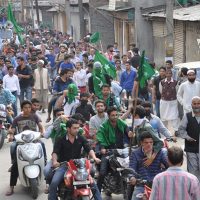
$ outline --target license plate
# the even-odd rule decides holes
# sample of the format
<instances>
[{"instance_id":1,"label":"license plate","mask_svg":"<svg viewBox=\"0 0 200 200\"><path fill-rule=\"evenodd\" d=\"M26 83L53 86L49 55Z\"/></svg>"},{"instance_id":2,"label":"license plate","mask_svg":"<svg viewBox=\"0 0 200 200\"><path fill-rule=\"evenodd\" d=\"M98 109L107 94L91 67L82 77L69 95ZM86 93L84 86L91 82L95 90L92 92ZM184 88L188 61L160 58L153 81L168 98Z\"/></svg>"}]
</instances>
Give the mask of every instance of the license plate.
<instances>
[{"instance_id":1,"label":"license plate","mask_svg":"<svg viewBox=\"0 0 200 200\"><path fill-rule=\"evenodd\" d=\"M86 185L90 184L90 181L74 181L73 184L73 185L77 186L75 185Z\"/></svg>"}]
</instances>

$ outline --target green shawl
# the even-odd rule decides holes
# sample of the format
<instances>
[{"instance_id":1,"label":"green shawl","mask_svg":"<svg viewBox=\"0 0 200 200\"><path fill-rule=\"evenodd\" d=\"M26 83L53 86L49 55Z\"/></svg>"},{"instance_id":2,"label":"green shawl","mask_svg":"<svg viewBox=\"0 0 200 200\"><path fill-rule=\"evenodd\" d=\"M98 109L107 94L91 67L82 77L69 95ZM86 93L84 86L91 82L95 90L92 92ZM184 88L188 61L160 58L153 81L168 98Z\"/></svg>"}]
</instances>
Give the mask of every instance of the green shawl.
<instances>
[{"instance_id":1,"label":"green shawl","mask_svg":"<svg viewBox=\"0 0 200 200\"><path fill-rule=\"evenodd\" d=\"M110 120L105 121L103 124L102 124L97 132L97 137L96 135L97 140L101 145L105 147L109 147L111 144L115 144L116 143L115 128L111 125ZM117 126L120 131L120 132L124 134L125 130L125 129L127 126L125 122L120 119L118 119L117 122Z\"/></svg>"},{"instance_id":2,"label":"green shawl","mask_svg":"<svg viewBox=\"0 0 200 200\"><path fill-rule=\"evenodd\" d=\"M61 118L59 118L55 120L53 124L53 129L50 135L51 140L52 138L53 143L55 142L56 138L65 136L67 133L67 131L66 122L63 122ZM79 130L78 134L82 135L83 133L84 132L82 128L79 128Z\"/></svg>"}]
</instances>

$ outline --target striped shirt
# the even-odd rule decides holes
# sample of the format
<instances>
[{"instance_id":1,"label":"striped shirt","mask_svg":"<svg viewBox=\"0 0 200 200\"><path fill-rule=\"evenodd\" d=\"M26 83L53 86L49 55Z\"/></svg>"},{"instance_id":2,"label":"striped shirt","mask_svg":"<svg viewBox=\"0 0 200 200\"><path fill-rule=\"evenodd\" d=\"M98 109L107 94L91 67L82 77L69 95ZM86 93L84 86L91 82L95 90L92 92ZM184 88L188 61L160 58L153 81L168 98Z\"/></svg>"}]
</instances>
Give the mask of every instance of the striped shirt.
<instances>
[{"instance_id":1,"label":"striped shirt","mask_svg":"<svg viewBox=\"0 0 200 200\"><path fill-rule=\"evenodd\" d=\"M152 190L150 198L150 200L200 200L200 184L197 178L193 175L187 172L186 172L179 167L170 167L164 172L159 174L154 178L153 183Z\"/></svg>"}]
</instances>

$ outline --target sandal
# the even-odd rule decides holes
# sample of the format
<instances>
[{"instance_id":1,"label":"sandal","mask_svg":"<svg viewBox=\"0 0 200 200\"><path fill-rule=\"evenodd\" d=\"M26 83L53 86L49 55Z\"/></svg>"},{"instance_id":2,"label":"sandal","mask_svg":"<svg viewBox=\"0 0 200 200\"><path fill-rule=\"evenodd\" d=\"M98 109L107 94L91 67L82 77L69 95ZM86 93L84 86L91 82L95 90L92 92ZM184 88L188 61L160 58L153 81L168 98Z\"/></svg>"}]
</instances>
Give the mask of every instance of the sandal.
<instances>
[{"instance_id":1,"label":"sandal","mask_svg":"<svg viewBox=\"0 0 200 200\"><path fill-rule=\"evenodd\" d=\"M10 188L6 193L5 195L7 196L11 196L14 192L14 188Z\"/></svg>"}]
</instances>

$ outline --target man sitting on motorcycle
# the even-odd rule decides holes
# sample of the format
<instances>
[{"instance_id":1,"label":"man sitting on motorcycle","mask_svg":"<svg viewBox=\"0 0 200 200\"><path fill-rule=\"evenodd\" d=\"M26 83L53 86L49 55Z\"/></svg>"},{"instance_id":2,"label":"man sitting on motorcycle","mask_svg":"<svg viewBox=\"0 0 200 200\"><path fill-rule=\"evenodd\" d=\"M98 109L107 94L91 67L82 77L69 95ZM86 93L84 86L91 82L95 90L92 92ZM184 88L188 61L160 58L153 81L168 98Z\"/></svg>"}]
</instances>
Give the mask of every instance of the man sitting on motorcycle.
<instances>
[{"instance_id":1,"label":"man sitting on motorcycle","mask_svg":"<svg viewBox=\"0 0 200 200\"><path fill-rule=\"evenodd\" d=\"M32 113L31 110L32 103L30 101L26 100L21 103L21 105L22 113L15 118L12 124L11 129L9 132L9 140L11 143L14 139L14 135L18 133L20 133L25 130L28 130L37 131L37 127L38 128L42 135L44 131L42 124L42 123L40 119L37 115ZM11 146L10 148L11 154L12 166L10 170L11 170L10 187L7 193L5 194L8 196L12 195L14 191L14 186L15 186L17 182L18 174L17 160L16 155L17 143L14 141ZM46 152L45 148L44 143L41 142L41 144L43 149L45 160L46 158Z\"/></svg>"},{"instance_id":2,"label":"man sitting on motorcycle","mask_svg":"<svg viewBox=\"0 0 200 200\"><path fill-rule=\"evenodd\" d=\"M80 125L79 125L78 121L74 119L71 119L67 121L67 134L64 136L57 139L54 145L54 148L52 154L52 162L53 168L55 168L59 167L55 172L49 187L49 194L48 199L51 200L56 200L57 198L57 188L62 181L63 181L65 172L67 171L67 165L60 165L61 162L69 161L71 159L80 159L81 157L81 153L82 147L89 155L89 156L93 158L96 163L100 163L101 161L96 157L94 152L90 147L86 139L78 133ZM96 185L95 184L91 186L92 190L95 200L101 200L101 196L98 189Z\"/></svg>"},{"instance_id":3,"label":"man sitting on motorcycle","mask_svg":"<svg viewBox=\"0 0 200 200\"><path fill-rule=\"evenodd\" d=\"M10 90L6 89L3 88L3 81L4 80L0 79L0 104L2 104L6 106L7 107L9 105L13 105L11 104L15 103L16 99L14 95L12 94ZM10 119L8 112L7 114L7 118L6 116L8 123L12 123L11 117Z\"/></svg>"},{"instance_id":4,"label":"man sitting on motorcycle","mask_svg":"<svg viewBox=\"0 0 200 200\"><path fill-rule=\"evenodd\" d=\"M141 146L132 152L130 159L129 167L133 169L137 174L133 175L135 176L130 179L131 184L135 186L134 191L132 196L132 200L137 200L142 199L136 196L139 194L144 193L144 185L136 180L138 179L145 180L149 183L152 183L153 179L156 175L162 171L163 164L166 169L168 167L167 156L167 154L166 149L162 149L158 152L150 165L148 166L145 165L145 161L151 158L155 151L153 147L154 142L153 137L148 131L144 131L140 136Z\"/></svg>"},{"instance_id":5,"label":"man sitting on motorcycle","mask_svg":"<svg viewBox=\"0 0 200 200\"><path fill-rule=\"evenodd\" d=\"M156 153L160 151L160 150L163 146L164 145L162 140L159 138L158 133L159 132L156 132L150 124L148 120L145 116L146 114L146 112L143 106L140 105L136 106L135 113L133 112L133 108L131 112L132 114L133 119L134 117L134 123L133 125L135 133L136 139L136 144L139 145L141 140L140 138L142 133L145 131L149 132L152 135L154 144L154 148L155 152L153 156L155 156Z\"/></svg>"},{"instance_id":6,"label":"man sitting on motorcycle","mask_svg":"<svg viewBox=\"0 0 200 200\"><path fill-rule=\"evenodd\" d=\"M107 111L108 116L108 120L107 120L102 124L97 132L96 138L100 146L102 156L101 160L100 171L97 183L98 187L101 192L102 185L104 178L108 172L109 167L109 163L107 158L106 157L106 151L109 149L117 149L115 148L123 149L125 144L128 144L129 140L130 139L128 138L133 136L133 134L129 129L125 122L118 118L118 114L117 109L116 107L110 107Z\"/></svg>"}]
</instances>

